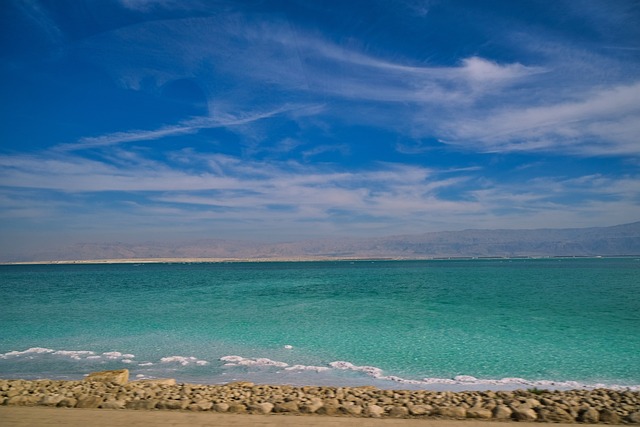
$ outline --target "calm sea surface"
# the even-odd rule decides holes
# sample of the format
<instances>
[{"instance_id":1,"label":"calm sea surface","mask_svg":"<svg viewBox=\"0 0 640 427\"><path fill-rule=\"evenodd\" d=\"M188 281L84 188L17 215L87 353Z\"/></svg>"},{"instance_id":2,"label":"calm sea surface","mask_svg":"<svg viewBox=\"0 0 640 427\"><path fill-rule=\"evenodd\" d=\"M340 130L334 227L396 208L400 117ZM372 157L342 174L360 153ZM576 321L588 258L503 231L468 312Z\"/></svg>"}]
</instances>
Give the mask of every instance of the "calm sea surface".
<instances>
[{"instance_id":1,"label":"calm sea surface","mask_svg":"<svg viewBox=\"0 0 640 427\"><path fill-rule=\"evenodd\" d=\"M604 259L552 259L241 263L0 266L0 378L58 378L79 379L89 371L127 367L134 378L173 377L180 381L214 383L241 380L270 383L355 385L366 384L398 388L467 389L538 387L624 386L640 389L640 260L636 258Z\"/></svg>"}]
</instances>

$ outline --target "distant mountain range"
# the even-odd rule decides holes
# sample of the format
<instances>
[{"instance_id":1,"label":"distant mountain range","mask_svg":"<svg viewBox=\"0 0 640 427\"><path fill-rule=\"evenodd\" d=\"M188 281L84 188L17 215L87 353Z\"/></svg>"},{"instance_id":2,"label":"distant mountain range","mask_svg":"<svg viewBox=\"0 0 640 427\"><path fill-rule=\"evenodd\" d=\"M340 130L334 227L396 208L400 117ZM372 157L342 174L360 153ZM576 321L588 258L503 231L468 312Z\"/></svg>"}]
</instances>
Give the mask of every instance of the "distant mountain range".
<instances>
[{"instance_id":1,"label":"distant mountain range","mask_svg":"<svg viewBox=\"0 0 640 427\"><path fill-rule=\"evenodd\" d=\"M440 232L372 238L354 238L320 239L279 243L256 243L241 241L214 239L197 240L186 244L171 244L150 242L139 244L117 243L87 243L77 244L51 252L38 253L16 259L1 260L5 262L31 261L171 258L190 259L202 258L221 259L293 259L378 258L422 259L426 258L477 257L611 256L640 255L640 221L628 224L606 227L561 229L479 230Z\"/></svg>"}]
</instances>

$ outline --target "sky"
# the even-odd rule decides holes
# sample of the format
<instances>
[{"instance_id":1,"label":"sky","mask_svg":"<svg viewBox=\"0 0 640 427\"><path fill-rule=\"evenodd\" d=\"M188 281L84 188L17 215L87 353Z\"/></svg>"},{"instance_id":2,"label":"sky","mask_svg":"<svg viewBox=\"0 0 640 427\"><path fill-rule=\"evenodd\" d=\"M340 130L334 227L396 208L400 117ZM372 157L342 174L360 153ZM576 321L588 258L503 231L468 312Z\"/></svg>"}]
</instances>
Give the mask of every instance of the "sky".
<instances>
[{"instance_id":1,"label":"sky","mask_svg":"<svg viewBox=\"0 0 640 427\"><path fill-rule=\"evenodd\" d=\"M183 241L193 239L284 241L318 238L379 236L477 228L550 228L608 226L640 220L640 2L623 0L485 1L441 0L3 0L0 9L0 256L79 242Z\"/></svg>"}]
</instances>

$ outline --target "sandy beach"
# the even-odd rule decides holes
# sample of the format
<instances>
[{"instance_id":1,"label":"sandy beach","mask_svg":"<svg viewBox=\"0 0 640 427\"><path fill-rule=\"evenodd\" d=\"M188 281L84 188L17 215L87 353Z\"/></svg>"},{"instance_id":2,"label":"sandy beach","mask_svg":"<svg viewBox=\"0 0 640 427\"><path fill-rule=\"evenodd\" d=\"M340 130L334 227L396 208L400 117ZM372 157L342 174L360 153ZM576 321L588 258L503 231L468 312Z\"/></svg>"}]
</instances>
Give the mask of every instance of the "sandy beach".
<instances>
[{"instance_id":1,"label":"sandy beach","mask_svg":"<svg viewBox=\"0 0 640 427\"><path fill-rule=\"evenodd\" d=\"M71 427L90 426L94 427L121 426L166 426L179 427L183 426L202 427L208 426L225 427L229 426L240 427L259 426L263 427L280 426L329 427L474 427L497 427L504 426L504 422L469 420L403 419L369 419L344 417L299 416L285 415L251 415L172 411L105 410L99 409L28 407L0 407L0 426L7 427L67 426ZM519 422L517 426L532 427L540 424ZM559 427L567 426L570 424L554 424Z\"/></svg>"}]
</instances>

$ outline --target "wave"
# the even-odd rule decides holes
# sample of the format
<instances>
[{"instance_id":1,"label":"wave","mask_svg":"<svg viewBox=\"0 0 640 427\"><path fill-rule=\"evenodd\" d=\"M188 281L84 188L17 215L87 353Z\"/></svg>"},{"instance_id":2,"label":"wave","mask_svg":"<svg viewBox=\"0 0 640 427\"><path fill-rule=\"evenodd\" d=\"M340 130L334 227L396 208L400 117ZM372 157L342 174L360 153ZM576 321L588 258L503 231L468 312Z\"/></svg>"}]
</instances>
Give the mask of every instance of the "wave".
<instances>
[{"instance_id":1,"label":"wave","mask_svg":"<svg viewBox=\"0 0 640 427\"><path fill-rule=\"evenodd\" d=\"M426 377L419 380L386 374L382 368L364 365L357 365L347 361L333 361L323 366L296 364L260 357L246 357L235 355L228 355L217 358L218 363L192 356L174 355L161 357L156 360L136 360L136 355L114 351L100 353L88 350L61 350L39 347L34 347L25 350L0 353L0 361L35 361L62 360L87 363L80 370L85 373L87 368L106 363L119 363L126 364L137 378L148 378L169 373L179 378L181 372L193 380L199 381L224 380L227 371L243 368L243 375L249 380L260 383L260 378L266 378L263 374L268 372L269 381L277 378L287 372L295 377L286 376L286 381L295 383L296 375L313 374L300 379L302 385L315 381L319 383L348 385L353 378L346 379L339 372L352 372L359 376L358 384L370 384L385 388L397 388L396 384L412 388L454 390L471 390L533 388L564 389L603 389L640 391L640 385L624 385L605 383L592 383L577 381L533 380L515 377L510 377L495 379L477 378L470 375L461 375L450 378ZM182 368L197 367L198 376L194 378L192 372L189 376ZM3 369L4 375L10 374L11 369ZM49 373L55 375L55 368L51 367L53 371Z\"/></svg>"}]
</instances>

